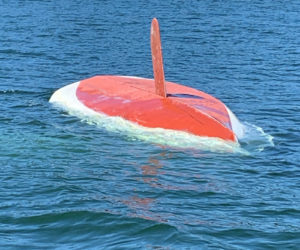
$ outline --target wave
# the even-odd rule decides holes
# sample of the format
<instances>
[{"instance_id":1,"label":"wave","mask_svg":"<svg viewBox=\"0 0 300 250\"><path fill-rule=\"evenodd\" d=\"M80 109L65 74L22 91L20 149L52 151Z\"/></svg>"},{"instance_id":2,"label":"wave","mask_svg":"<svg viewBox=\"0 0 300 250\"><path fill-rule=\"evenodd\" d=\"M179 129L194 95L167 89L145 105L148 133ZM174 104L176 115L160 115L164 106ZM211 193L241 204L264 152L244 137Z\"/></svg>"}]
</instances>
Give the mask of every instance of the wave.
<instances>
[{"instance_id":1,"label":"wave","mask_svg":"<svg viewBox=\"0 0 300 250\"><path fill-rule=\"evenodd\" d=\"M267 133L260 127L256 125L246 122L244 123L243 124L245 133L243 137L240 141L244 148L245 148L250 152L261 152L265 150L265 148L269 147L273 147L275 146L274 141L274 137L271 135Z\"/></svg>"}]
</instances>

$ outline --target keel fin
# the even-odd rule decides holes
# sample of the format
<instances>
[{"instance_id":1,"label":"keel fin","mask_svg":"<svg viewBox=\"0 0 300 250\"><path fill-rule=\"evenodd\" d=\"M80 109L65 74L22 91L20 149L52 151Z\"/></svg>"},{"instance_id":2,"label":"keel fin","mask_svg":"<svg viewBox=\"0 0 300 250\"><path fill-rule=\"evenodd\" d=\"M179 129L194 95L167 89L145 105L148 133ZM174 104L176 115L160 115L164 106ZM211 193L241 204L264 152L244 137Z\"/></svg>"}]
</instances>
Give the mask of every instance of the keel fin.
<instances>
[{"instance_id":1,"label":"keel fin","mask_svg":"<svg viewBox=\"0 0 300 250\"><path fill-rule=\"evenodd\" d=\"M167 97L166 90L163 63L160 33L158 20L155 18L153 18L151 26L151 35L150 33L151 39L151 46L152 60L154 76L155 84L155 90L156 94L163 97Z\"/></svg>"}]
</instances>

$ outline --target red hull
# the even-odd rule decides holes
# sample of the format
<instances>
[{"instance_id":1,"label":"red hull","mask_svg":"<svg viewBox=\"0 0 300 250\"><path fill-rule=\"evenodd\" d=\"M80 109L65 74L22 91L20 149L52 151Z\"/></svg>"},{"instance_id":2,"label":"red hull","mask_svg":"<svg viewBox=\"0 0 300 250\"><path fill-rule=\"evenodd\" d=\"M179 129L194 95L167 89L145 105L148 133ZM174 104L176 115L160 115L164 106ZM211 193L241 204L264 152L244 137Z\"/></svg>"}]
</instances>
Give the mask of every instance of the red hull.
<instances>
[{"instance_id":1,"label":"red hull","mask_svg":"<svg viewBox=\"0 0 300 250\"><path fill-rule=\"evenodd\" d=\"M148 79L130 77L112 76L97 76L92 78L81 81L77 89L76 94L79 101L89 108L97 112L104 113L110 116L119 116L125 119L136 123L145 127L154 128L160 128L184 131L198 136L217 137L226 140L237 141L233 132L229 115L226 106L219 100L203 92L184 86L166 81L167 99L156 94L154 80Z\"/></svg>"}]
</instances>

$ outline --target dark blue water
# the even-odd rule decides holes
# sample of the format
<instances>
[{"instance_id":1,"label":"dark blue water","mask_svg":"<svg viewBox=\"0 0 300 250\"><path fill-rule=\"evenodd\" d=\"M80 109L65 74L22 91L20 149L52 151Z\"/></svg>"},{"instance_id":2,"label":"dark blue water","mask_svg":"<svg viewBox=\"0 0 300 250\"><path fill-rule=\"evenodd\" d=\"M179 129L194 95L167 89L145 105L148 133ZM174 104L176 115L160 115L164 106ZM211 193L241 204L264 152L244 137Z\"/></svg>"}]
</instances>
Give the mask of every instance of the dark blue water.
<instances>
[{"instance_id":1,"label":"dark blue water","mask_svg":"<svg viewBox=\"0 0 300 250\"><path fill-rule=\"evenodd\" d=\"M181 248L224 249L297 249L300 244L300 131L300 2L296 0L288 1L127 1L33 1L0 1L0 219L0 245L2 249L17 248L40 249L130 248L167 249ZM152 78L152 70L149 40L150 25L152 17L157 17L161 24L166 79L193 87L212 94L226 103L247 127L249 136L241 142L241 149L248 153L230 153L215 151L210 147L198 149L178 149L142 140L83 121L51 106L48 101L53 92L64 85L92 76L102 74L131 75Z\"/></svg>"}]
</instances>

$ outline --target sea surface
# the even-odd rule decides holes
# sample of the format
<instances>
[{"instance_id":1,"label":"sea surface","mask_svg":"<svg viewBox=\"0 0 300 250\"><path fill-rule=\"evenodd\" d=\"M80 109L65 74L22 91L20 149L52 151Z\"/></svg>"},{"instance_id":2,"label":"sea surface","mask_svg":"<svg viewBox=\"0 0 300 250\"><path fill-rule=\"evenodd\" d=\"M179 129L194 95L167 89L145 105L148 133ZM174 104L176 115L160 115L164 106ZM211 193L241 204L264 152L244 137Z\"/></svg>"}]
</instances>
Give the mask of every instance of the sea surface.
<instances>
[{"instance_id":1,"label":"sea surface","mask_svg":"<svg viewBox=\"0 0 300 250\"><path fill-rule=\"evenodd\" d=\"M132 1L126 0L104 1L54 1L34 0L12 1L0 0L0 249L116 249L299 249L300 243L300 1L256 1L244 0L221 1L197 0ZM120 130L120 125L109 121L90 121L55 107L49 103L50 96L59 88L82 79L104 74L137 76L153 78L150 45L150 23L154 16L160 21L166 79L202 90L222 100L237 116L245 126L246 134L237 147L207 140L197 144L187 138L178 140L166 134L162 137L133 130L129 131Z\"/></svg>"}]
</instances>

